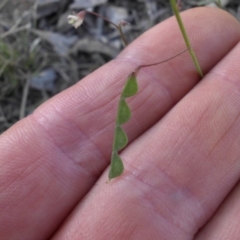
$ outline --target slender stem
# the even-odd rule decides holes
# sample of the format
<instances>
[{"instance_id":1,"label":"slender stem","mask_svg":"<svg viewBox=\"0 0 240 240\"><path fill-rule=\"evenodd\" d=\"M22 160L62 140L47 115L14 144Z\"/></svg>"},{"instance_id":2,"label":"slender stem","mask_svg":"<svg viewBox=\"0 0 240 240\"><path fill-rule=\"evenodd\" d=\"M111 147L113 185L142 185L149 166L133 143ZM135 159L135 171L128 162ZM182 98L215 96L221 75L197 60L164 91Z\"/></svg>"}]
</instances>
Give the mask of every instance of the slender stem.
<instances>
[{"instance_id":1,"label":"slender stem","mask_svg":"<svg viewBox=\"0 0 240 240\"><path fill-rule=\"evenodd\" d=\"M170 1L172 8L173 11L176 17L180 29L184 39L187 47L191 56L198 73L199 73L200 76L203 77L203 75L202 71L195 54L193 49L192 48L186 31L180 15L175 0L170 0Z\"/></svg>"},{"instance_id":2,"label":"slender stem","mask_svg":"<svg viewBox=\"0 0 240 240\"><path fill-rule=\"evenodd\" d=\"M30 78L28 78L24 87L22 99L21 104L19 116L19 119L21 119L25 117L25 113L26 109L27 100L29 92L30 80Z\"/></svg>"},{"instance_id":3,"label":"slender stem","mask_svg":"<svg viewBox=\"0 0 240 240\"><path fill-rule=\"evenodd\" d=\"M153 66L160 64L161 64L170 60L174 58L179 56L185 52L188 51L188 48L175 55L174 56L159 62L153 63L152 64L140 65L137 69L137 71L141 69L141 68Z\"/></svg>"},{"instance_id":4,"label":"slender stem","mask_svg":"<svg viewBox=\"0 0 240 240\"><path fill-rule=\"evenodd\" d=\"M97 13L89 11L85 11L85 12L96 16L103 19L104 20L109 23L116 27L120 33L121 38L124 44L124 46L127 46L128 44L125 37L123 32L122 30L122 26L120 24L118 25L113 22L110 20L102 16Z\"/></svg>"},{"instance_id":5,"label":"slender stem","mask_svg":"<svg viewBox=\"0 0 240 240\"><path fill-rule=\"evenodd\" d=\"M222 8L221 0L217 0L216 2L215 0L216 5L220 8Z\"/></svg>"},{"instance_id":6,"label":"slender stem","mask_svg":"<svg viewBox=\"0 0 240 240\"><path fill-rule=\"evenodd\" d=\"M122 30L122 26L120 24L118 27L119 33L120 31L121 38L123 42L125 47L128 45L127 41Z\"/></svg>"},{"instance_id":7,"label":"slender stem","mask_svg":"<svg viewBox=\"0 0 240 240\"><path fill-rule=\"evenodd\" d=\"M177 0L177 7L180 8L181 6L181 0Z\"/></svg>"},{"instance_id":8,"label":"slender stem","mask_svg":"<svg viewBox=\"0 0 240 240\"><path fill-rule=\"evenodd\" d=\"M118 28L118 25L106 18L95 12L87 11L83 11L85 12L96 16L103 19L104 20L109 23L113 25L117 28Z\"/></svg>"}]
</instances>

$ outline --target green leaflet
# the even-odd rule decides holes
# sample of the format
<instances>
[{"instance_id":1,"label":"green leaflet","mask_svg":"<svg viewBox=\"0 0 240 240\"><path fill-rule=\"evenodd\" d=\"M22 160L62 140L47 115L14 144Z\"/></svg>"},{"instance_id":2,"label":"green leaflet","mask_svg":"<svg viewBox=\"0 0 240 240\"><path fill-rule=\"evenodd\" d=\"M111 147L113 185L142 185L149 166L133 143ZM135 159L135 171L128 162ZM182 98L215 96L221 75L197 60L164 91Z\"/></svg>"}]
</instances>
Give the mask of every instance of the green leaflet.
<instances>
[{"instance_id":1,"label":"green leaflet","mask_svg":"<svg viewBox=\"0 0 240 240\"><path fill-rule=\"evenodd\" d=\"M136 74L134 71L128 78L121 95L118 106L118 110L115 129L114 137L114 141L112 151L111 163L110 167L109 176L108 174L109 180L110 180L119 176L123 173L124 167L123 163L119 155L118 156L118 151L122 150L127 144L128 143L128 139L126 134L121 125L125 123L130 119L131 115L131 111L125 99L126 98L133 96L137 93L138 89L138 86L136 78Z\"/></svg>"},{"instance_id":2,"label":"green leaflet","mask_svg":"<svg viewBox=\"0 0 240 240\"><path fill-rule=\"evenodd\" d=\"M128 140L127 136L125 132L122 128L122 127L118 125L117 127L116 125L115 131L114 148L115 151L118 151L122 149L127 145L128 141Z\"/></svg>"},{"instance_id":3,"label":"green leaflet","mask_svg":"<svg viewBox=\"0 0 240 240\"><path fill-rule=\"evenodd\" d=\"M123 173L124 168L123 163L119 155L115 152L113 154L112 152L111 164L109 174L108 176L110 181L113 178L115 178L119 176Z\"/></svg>"},{"instance_id":4,"label":"green leaflet","mask_svg":"<svg viewBox=\"0 0 240 240\"><path fill-rule=\"evenodd\" d=\"M131 111L128 105L125 100L126 99L120 99L119 103L118 112L117 120L119 125L121 125L125 123L130 119L131 115Z\"/></svg>"},{"instance_id":5,"label":"green leaflet","mask_svg":"<svg viewBox=\"0 0 240 240\"><path fill-rule=\"evenodd\" d=\"M125 85L121 96L124 98L127 98L132 96L136 94L138 90L138 85L136 79L136 77L134 73L132 73L129 77L127 81L126 85Z\"/></svg>"},{"instance_id":6,"label":"green leaflet","mask_svg":"<svg viewBox=\"0 0 240 240\"><path fill-rule=\"evenodd\" d=\"M138 92L138 86L136 76L137 73L141 68L146 67L157 65L170 60L175 57L180 55L189 49L185 49L185 50L178 54L173 57L167 59L163 61L151 64L141 65L137 68L136 68L135 72L132 72L129 76L122 91L118 106L115 129L114 137L114 141L112 149L112 153L111 162L109 173L109 181L114 178L118 177L122 174L124 170L124 166L122 161L118 153L118 151L122 150L128 143L128 139L126 134L122 127L122 125L128 121L130 119L131 115L131 111L126 101L126 98L133 96Z\"/></svg>"}]
</instances>

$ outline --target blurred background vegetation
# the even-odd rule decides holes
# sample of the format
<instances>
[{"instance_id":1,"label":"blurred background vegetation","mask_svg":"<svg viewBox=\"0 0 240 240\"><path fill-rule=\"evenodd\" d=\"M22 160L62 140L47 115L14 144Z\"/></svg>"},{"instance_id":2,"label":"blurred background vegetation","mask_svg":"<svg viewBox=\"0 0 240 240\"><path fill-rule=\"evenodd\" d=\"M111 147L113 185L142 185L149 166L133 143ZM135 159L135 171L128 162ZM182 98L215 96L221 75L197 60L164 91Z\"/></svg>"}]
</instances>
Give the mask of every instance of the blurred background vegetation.
<instances>
[{"instance_id":1,"label":"blurred background vegetation","mask_svg":"<svg viewBox=\"0 0 240 240\"><path fill-rule=\"evenodd\" d=\"M84 9L94 11L116 23L120 20L127 20L131 25L124 27L124 31L128 41L131 42L143 32L172 15L169 1L157 0L138 0L132 1L122 0L11 0L1 0L0 5L0 134L20 119L32 113L36 107L54 95L72 85L94 70L117 56L123 47L118 31L101 19L90 15L86 16L82 27L76 30L67 23L67 16L73 12L77 12ZM235 0L218 0L222 7L240 20L240 1ZM181 2L181 10L199 6L217 7L213 0L187 0Z\"/></svg>"}]
</instances>

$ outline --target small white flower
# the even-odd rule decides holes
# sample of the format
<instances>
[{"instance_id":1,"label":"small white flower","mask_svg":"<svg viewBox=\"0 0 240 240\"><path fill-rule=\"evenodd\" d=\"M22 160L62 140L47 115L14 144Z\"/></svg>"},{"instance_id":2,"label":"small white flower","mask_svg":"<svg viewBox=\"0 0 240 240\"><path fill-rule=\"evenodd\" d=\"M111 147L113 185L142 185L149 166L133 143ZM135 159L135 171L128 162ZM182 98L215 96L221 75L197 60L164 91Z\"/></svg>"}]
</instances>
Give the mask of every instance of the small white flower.
<instances>
[{"instance_id":1,"label":"small white flower","mask_svg":"<svg viewBox=\"0 0 240 240\"><path fill-rule=\"evenodd\" d=\"M77 29L83 22L83 18L82 18L78 15L70 15L66 18L68 18L68 23L73 26Z\"/></svg>"}]
</instances>

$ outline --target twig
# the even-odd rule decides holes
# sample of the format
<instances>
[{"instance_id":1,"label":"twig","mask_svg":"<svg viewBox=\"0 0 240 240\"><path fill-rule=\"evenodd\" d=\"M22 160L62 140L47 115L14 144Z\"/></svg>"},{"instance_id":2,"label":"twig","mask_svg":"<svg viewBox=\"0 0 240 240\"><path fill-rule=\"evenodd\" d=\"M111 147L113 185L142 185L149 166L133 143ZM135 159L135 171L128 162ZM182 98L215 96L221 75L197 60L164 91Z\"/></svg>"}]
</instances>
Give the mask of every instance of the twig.
<instances>
[{"instance_id":1,"label":"twig","mask_svg":"<svg viewBox=\"0 0 240 240\"><path fill-rule=\"evenodd\" d=\"M4 71L9 64L10 64L11 60L8 60L1 66L0 71L0 77L1 77Z\"/></svg>"},{"instance_id":2,"label":"twig","mask_svg":"<svg viewBox=\"0 0 240 240\"><path fill-rule=\"evenodd\" d=\"M7 120L5 116L1 106L0 107L0 122L6 122L7 124Z\"/></svg>"},{"instance_id":3,"label":"twig","mask_svg":"<svg viewBox=\"0 0 240 240\"><path fill-rule=\"evenodd\" d=\"M4 1L0 4L0 10L7 4L9 0L6 0Z\"/></svg>"},{"instance_id":4,"label":"twig","mask_svg":"<svg viewBox=\"0 0 240 240\"><path fill-rule=\"evenodd\" d=\"M26 24L26 25L13 30L10 29L9 31L5 33L0 35L0 39L2 39L8 36L24 30L30 29L31 25L30 27L30 24Z\"/></svg>"},{"instance_id":5,"label":"twig","mask_svg":"<svg viewBox=\"0 0 240 240\"><path fill-rule=\"evenodd\" d=\"M30 78L28 78L26 82L24 87L22 99L21 104L19 116L19 119L21 119L25 117L26 106L29 90L30 82Z\"/></svg>"}]
</instances>

